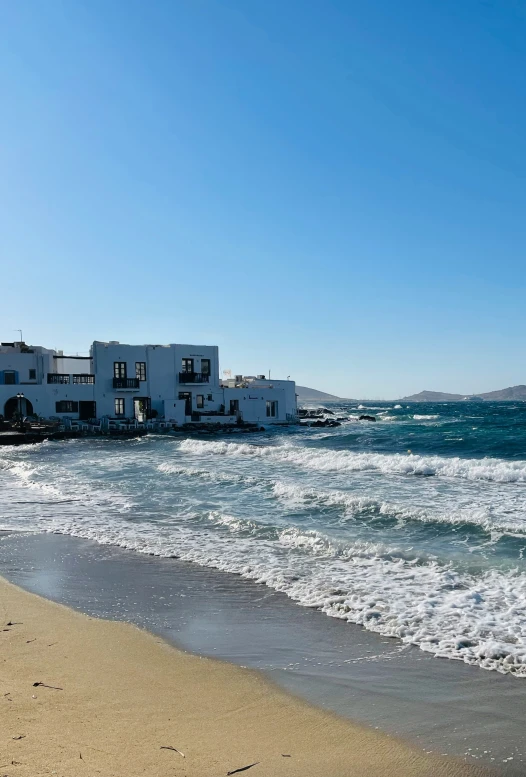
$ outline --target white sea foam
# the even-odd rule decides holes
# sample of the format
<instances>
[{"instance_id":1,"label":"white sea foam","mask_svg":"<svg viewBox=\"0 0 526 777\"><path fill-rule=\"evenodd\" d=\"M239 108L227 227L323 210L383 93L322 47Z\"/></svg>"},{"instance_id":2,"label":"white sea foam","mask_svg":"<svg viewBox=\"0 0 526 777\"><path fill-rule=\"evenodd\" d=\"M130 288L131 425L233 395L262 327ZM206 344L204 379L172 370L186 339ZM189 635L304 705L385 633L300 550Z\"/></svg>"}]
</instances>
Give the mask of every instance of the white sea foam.
<instances>
[{"instance_id":1,"label":"white sea foam","mask_svg":"<svg viewBox=\"0 0 526 777\"><path fill-rule=\"evenodd\" d=\"M228 472L226 473L208 469L203 469L165 462L157 465L157 470L163 474L172 475L183 475L187 477L197 477L216 482L245 483L256 483L257 479L249 476Z\"/></svg>"},{"instance_id":2,"label":"white sea foam","mask_svg":"<svg viewBox=\"0 0 526 777\"><path fill-rule=\"evenodd\" d=\"M140 528L99 520L89 526L73 522L66 524L57 519L52 530L161 556L172 556L238 574L283 592L302 605L319 609L328 615L361 625L367 629L399 639L441 657L457 659L489 669L526 678L526 576L493 570L478 577L456 571L435 561L408 557L395 549L372 543L337 543L315 530L303 530L296 527L279 528L260 527L255 523L217 512L208 514L210 529L184 525L162 531L157 524L144 522Z\"/></svg>"},{"instance_id":3,"label":"white sea foam","mask_svg":"<svg viewBox=\"0 0 526 777\"><path fill-rule=\"evenodd\" d=\"M526 678L526 575L484 563L458 564L454 555L449 563L433 557L434 547L426 541L415 547L406 530L405 523L476 524L492 534L488 542L496 542L506 527L524 537L523 518L516 505L524 504L520 484L526 482L526 462L495 459L465 459L354 452L293 444L260 445L212 440L163 440L137 446L113 446L99 456L87 447L79 460L55 453L55 458L36 452L2 458L1 488L8 498L3 506L2 525L12 529L55 531L162 556L173 556L238 574L278 589L297 602L439 655ZM410 475L433 475L450 481L411 481ZM343 491L347 482L361 482L362 493ZM492 499L503 494L499 513L494 512ZM471 504L468 496L484 491L485 498ZM387 476L378 480L381 488L364 488L377 480L368 474ZM373 522L394 518L399 524L394 525ZM362 478L347 478L347 474L365 472ZM457 538L481 536L462 531ZM250 501L252 487L259 498ZM372 522L363 532L363 521ZM29 494L25 507L23 489ZM297 504L302 511L289 509Z\"/></svg>"},{"instance_id":4,"label":"white sea foam","mask_svg":"<svg viewBox=\"0 0 526 777\"><path fill-rule=\"evenodd\" d=\"M180 443L180 448L184 453L197 456L210 455L230 456L234 458L248 456L260 459L286 463L303 468L324 472L355 472L366 471L397 475L434 476L446 478L459 478L476 481L489 481L501 483L526 483L526 461L513 461L494 458L472 459L462 459L458 457L450 457L371 453L361 453L344 450L329 450L286 445L265 446L216 441L185 440Z\"/></svg>"},{"instance_id":5,"label":"white sea foam","mask_svg":"<svg viewBox=\"0 0 526 777\"><path fill-rule=\"evenodd\" d=\"M440 417L439 414L414 414L413 417L414 420L432 420L436 419Z\"/></svg>"}]
</instances>

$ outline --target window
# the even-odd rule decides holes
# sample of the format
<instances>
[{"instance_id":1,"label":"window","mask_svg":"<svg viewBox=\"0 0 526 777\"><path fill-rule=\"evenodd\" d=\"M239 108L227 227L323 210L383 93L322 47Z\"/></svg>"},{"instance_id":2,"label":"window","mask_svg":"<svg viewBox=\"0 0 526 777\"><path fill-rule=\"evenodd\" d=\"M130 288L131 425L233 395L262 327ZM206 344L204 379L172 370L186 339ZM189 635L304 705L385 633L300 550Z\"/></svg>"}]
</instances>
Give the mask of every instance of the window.
<instances>
[{"instance_id":1,"label":"window","mask_svg":"<svg viewBox=\"0 0 526 777\"><path fill-rule=\"evenodd\" d=\"M201 373L204 375L210 376L210 359L202 359L201 362Z\"/></svg>"},{"instance_id":2,"label":"window","mask_svg":"<svg viewBox=\"0 0 526 777\"><path fill-rule=\"evenodd\" d=\"M239 400L232 400L231 398L230 403L230 415L234 415L238 413L239 409Z\"/></svg>"},{"instance_id":3,"label":"window","mask_svg":"<svg viewBox=\"0 0 526 777\"><path fill-rule=\"evenodd\" d=\"M126 362L122 362L114 362L114 378L118 378L125 379L127 378L127 367Z\"/></svg>"},{"instance_id":4,"label":"window","mask_svg":"<svg viewBox=\"0 0 526 777\"><path fill-rule=\"evenodd\" d=\"M118 416L124 416L125 412L125 402L124 398L116 398L115 401L115 415Z\"/></svg>"},{"instance_id":5,"label":"window","mask_svg":"<svg viewBox=\"0 0 526 777\"><path fill-rule=\"evenodd\" d=\"M196 398L196 405L197 409L201 409L204 408L204 395L197 395Z\"/></svg>"},{"instance_id":6,"label":"window","mask_svg":"<svg viewBox=\"0 0 526 777\"><path fill-rule=\"evenodd\" d=\"M193 373L194 371L194 360L191 358L182 358L182 372L185 373Z\"/></svg>"},{"instance_id":7,"label":"window","mask_svg":"<svg viewBox=\"0 0 526 777\"><path fill-rule=\"evenodd\" d=\"M12 385L16 383L15 375L15 371L5 371L4 374L4 384L7 385Z\"/></svg>"},{"instance_id":8,"label":"window","mask_svg":"<svg viewBox=\"0 0 526 777\"><path fill-rule=\"evenodd\" d=\"M78 402L63 400L56 402L56 413L78 413Z\"/></svg>"},{"instance_id":9,"label":"window","mask_svg":"<svg viewBox=\"0 0 526 777\"><path fill-rule=\"evenodd\" d=\"M36 380L36 369L29 369L29 380Z\"/></svg>"},{"instance_id":10,"label":"window","mask_svg":"<svg viewBox=\"0 0 526 777\"><path fill-rule=\"evenodd\" d=\"M208 394L207 399L209 402L213 401L213 396L212 394Z\"/></svg>"},{"instance_id":11,"label":"window","mask_svg":"<svg viewBox=\"0 0 526 777\"><path fill-rule=\"evenodd\" d=\"M266 416L275 418L278 414L278 402L276 401L267 401L266 404Z\"/></svg>"},{"instance_id":12,"label":"window","mask_svg":"<svg viewBox=\"0 0 526 777\"><path fill-rule=\"evenodd\" d=\"M146 362L137 362L135 363L136 373L136 378L140 381L146 381Z\"/></svg>"}]
</instances>

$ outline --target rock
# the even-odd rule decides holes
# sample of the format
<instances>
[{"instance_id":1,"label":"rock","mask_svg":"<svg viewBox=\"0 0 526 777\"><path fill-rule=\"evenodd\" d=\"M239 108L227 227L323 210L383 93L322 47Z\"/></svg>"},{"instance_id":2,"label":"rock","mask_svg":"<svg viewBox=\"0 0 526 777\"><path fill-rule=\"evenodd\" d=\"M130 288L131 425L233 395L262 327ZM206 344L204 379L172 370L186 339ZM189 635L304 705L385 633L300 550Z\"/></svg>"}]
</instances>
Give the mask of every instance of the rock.
<instances>
[{"instance_id":1,"label":"rock","mask_svg":"<svg viewBox=\"0 0 526 777\"><path fill-rule=\"evenodd\" d=\"M376 422L376 418L374 416L366 415L360 415L358 420L364 420L374 422Z\"/></svg>"}]
</instances>

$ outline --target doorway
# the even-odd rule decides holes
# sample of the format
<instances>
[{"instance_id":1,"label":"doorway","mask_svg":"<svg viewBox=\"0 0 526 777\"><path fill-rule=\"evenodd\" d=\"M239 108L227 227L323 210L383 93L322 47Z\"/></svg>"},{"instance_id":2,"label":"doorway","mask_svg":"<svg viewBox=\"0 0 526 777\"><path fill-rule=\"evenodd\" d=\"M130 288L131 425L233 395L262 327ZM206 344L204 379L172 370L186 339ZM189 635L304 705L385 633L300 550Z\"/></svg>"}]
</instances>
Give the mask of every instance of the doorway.
<instances>
[{"instance_id":1,"label":"doorway","mask_svg":"<svg viewBox=\"0 0 526 777\"><path fill-rule=\"evenodd\" d=\"M134 397L133 401L134 413L134 417L139 423L143 423L151 417L151 401L150 397Z\"/></svg>"},{"instance_id":2,"label":"doorway","mask_svg":"<svg viewBox=\"0 0 526 777\"><path fill-rule=\"evenodd\" d=\"M179 400L185 400L185 415L189 417L192 413L192 396L191 392L179 392Z\"/></svg>"},{"instance_id":3,"label":"doorway","mask_svg":"<svg viewBox=\"0 0 526 777\"><path fill-rule=\"evenodd\" d=\"M20 399L15 396L7 400L4 406L4 416L6 420L11 420L15 414L20 412L23 417L32 416L34 413L32 404L28 399L24 397Z\"/></svg>"},{"instance_id":4,"label":"doorway","mask_svg":"<svg viewBox=\"0 0 526 777\"><path fill-rule=\"evenodd\" d=\"M87 421L96 419L96 401L79 401L79 420Z\"/></svg>"}]
</instances>

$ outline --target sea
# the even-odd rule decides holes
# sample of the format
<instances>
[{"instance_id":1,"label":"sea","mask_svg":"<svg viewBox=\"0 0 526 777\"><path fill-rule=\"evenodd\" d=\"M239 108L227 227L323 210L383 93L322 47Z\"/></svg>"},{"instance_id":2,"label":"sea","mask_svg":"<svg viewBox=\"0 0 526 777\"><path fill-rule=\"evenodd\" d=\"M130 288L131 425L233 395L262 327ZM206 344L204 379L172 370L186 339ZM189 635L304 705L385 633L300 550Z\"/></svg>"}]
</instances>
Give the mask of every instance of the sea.
<instances>
[{"instance_id":1,"label":"sea","mask_svg":"<svg viewBox=\"0 0 526 777\"><path fill-rule=\"evenodd\" d=\"M182 435L151 434L133 439L87 438L0 449L0 530L12 534L64 534L167 559L173 558L230 573L233 582L240 577L283 593L296 604L392 639L395 644L413 646L431 655L526 679L526 403L461 402L445 404L410 404L402 402L329 403L327 417L341 419L338 427L287 426L270 428L258 434ZM375 416L376 422L358 420L363 413Z\"/></svg>"}]
</instances>

